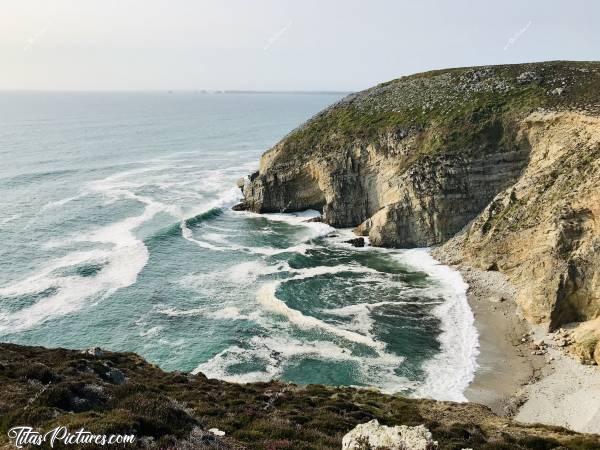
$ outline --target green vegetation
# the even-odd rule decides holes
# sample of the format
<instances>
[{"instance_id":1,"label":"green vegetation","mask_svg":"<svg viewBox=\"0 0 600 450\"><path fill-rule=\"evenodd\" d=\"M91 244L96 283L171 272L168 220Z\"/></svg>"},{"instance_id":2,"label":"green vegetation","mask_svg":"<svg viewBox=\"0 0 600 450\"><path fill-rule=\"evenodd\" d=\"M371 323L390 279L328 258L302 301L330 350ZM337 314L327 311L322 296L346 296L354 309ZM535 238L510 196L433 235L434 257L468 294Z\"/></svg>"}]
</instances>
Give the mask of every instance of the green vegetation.
<instances>
[{"instance_id":1,"label":"green vegetation","mask_svg":"<svg viewBox=\"0 0 600 450\"><path fill-rule=\"evenodd\" d=\"M77 351L1 344L0 349L0 445L6 442L6 430L15 425L30 425L46 431L62 424L73 430L83 427L96 433L136 433L138 443L154 448L213 449L340 449L342 436L358 424L376 418L383 424L427 425L442 449L549 449L554 448L593 449L600 445L600 437L579 435L560 428L518 425L496 416L483 406L410 399L382 394L374 391L314 385L303 387L276 382L239 385L208 379L202 375L164 372L134 354L102 352L93 355ZM205 431L213 427L226 431L226 436L220 439Z\"/></svg>"},{"instance_id":2,"label":"green vegetation","mask_svg":"<svg viewBox=\"0 0 600 450\"><path fill-rule=\"evenodd\" d=\"M383 136L414 136L420 144L413 148L418 154L430 154L439 151L479 152L496 145L513 145L510 132L514 123L538 108L555 109L598 109L600 105L600 62L553 62L440 70L412 75L381 84L365 91L351 95L317 115L285 138L282 142L284 156L303 159L318 151L340 150L367 143L378 143ZM386 145L380 144L384 151Z\"/></svg>"}]
</instances>

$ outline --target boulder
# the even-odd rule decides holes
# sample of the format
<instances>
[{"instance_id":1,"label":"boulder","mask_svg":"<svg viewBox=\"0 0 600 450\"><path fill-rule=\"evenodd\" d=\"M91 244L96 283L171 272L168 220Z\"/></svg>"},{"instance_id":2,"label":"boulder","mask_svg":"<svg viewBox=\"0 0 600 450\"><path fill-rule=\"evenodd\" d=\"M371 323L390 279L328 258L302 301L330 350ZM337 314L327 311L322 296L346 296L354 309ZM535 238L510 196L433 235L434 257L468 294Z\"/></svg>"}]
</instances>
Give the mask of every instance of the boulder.
<instances>
[{"instance_id":1,"label":"boulder","mask_svg":"<svg viewBox=\"0 0 600 450\"><path fill-rule=\"evenodd\" d=\"M82 351L84 354L96 357L101 357L105 354L104 353L100 347L94 347Z\"/></svg>"},{"instance_id":2,"label":"boulder","mask_svg":"<svg viewBox=\"0 0 600 450\"><path fill-rule=\"evenodd\" d=\"M522 84L530 83L532 82L541 81L542 79L543 78L536 73L531 71L527 71L522 73L517 77L517 83Z\"/></svg>"},{"instance_id":3,"label":"boulder","mask_svg":"<svg viewBox=\"0 0 600 450\"><path fill-rule=\"evenodd\" d=\"M244 202L241 202L236 204L230 208L234 211L245 211L247 208Z\"/></svg>"},{"instance_id":4,"label":"boulder","mask_svg":"<svg viewBox=\"0 0 600 450\"><path fill-rule=\"evenodd\" d=\"M208 430L208 432L213 434L214 435L221 437L225 435L226 434L224 431L220 430L217 428L212 428Z\"/></svg>"},{"instance_id":5,"label":"boulder","mask_svg":"<svg viewBox=\"0 0 600 450\"><path fill-rule=\"evenodd\" d=\"M343 437L342 446L342 450L363 450L367 449L372 450L384 449L389 450L432 450L438 448L437 441L433 441L431 432L427 428L422 425L413 427L402 425L391 427L380 425L376 419L372 421L358 425Z\"/></svg>"},{"instance_id":6,"label":"boulder","mask_svg":"<svg viewBox=\"0 0 600 450\"><path fill-rule=\"evenodd\" d=\"M348 243L355 247L364 247L365 245L365 239L362 237L357 237L359 238L354 238L343 242Z\"/></svg>"}]
</instances>

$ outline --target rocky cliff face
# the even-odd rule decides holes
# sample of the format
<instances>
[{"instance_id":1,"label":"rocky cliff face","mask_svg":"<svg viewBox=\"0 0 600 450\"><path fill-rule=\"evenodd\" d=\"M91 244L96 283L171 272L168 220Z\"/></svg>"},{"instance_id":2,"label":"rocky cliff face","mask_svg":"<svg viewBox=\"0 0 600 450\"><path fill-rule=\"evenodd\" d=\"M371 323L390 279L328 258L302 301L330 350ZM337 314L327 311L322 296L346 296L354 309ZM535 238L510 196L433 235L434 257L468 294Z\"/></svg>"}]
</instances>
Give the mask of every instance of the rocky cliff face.
<instances>
[{"instance_id":1,"label":"rocky cliff face","mask_svg":"<svg viewBox=\"0 0 600 450\"><path fill-rule=\"evenodd\" d=\"M400 247L429 246L452 240L456 261L505 272L519 288L518 301L526 318L534 322L548 322L552 328L574 320L588 320L600 315L600 275L598 231L599 158L600 63L553 62L532 64L444 70L404 77L349 96L311 119L263 155L259 171L243 182L243 207L258 212L291 211L313 208L322 211L324 221L336 227L356 227L357 234L368 235L372 245Z\"/></svg>"},{"instance_id":2,"label":"rocky cliff face","mask_svg":"<svg viewBox=\"0 0 600 450\"><path fill-rule=\"evenodd\" d=\"M523 121L519 136L530 145L529 163L515 183L500 192L467 229L446 246L458 244L461 261L482 268L492 268L505 272L518 288L517 300L527 318L537 323L549 321L551 329L568 322L590 320L600 315L600 118L578 113L534 113Z\"/></svg>"},{"instance_id":3,"label":"rocky cliff face","mask_svg":"<svg viewBox=\"0 0 600 450\"><path fill-rule=\"evenodd\" d=\"M373 245L404 247L425 246L440 243L451 237L480 212L498 192L515 181L527 163L528 149L515 146L487 149L485 154L479 155L474 152L426 154L413 161L410 152L418 145L415 135L404 144L410 148L402 149L390 148L391 143L356 142L334 154L320 153L304 161L289 161L280 154L286 151L283 144L263 156L260 170L243 188L247 208L259 212L296 211L311 208L322 211L324 220L331 225L339 227L359 226L358 233L370 236Z\"/></svg>"}]
</instances>

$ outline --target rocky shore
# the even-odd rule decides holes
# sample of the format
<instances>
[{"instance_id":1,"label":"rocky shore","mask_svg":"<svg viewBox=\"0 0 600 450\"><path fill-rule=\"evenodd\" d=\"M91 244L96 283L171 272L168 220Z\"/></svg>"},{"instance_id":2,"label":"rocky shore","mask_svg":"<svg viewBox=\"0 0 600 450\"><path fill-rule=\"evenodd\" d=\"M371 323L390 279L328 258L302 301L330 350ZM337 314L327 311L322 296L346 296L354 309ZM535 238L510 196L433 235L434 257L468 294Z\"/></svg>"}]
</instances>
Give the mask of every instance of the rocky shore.
<instances>
[{"instance_id":1,"label":"rocky shore","mask_svg":"<svg viewBox=\"0 0 600 450\"><path fill-rule=\"evenodd\" d=\"M551 334L542 326L532 326L522 318L514 300L516 289L504 275L495 271L483 271L462 265L455 265L469 285L467 296L475 317L480 339L479 367L471 384L465 393L467 400L489 406L494 413L525 423L541 423L564 427L579 432L600 434L600 367L593 365L584 365L576 356L566 351L573 341L569 336L570 332L563 328ZM438 260L448 262L453 261L446 248L437 248L432 252Z\"/></svg>"},{"instance_id":2,"label":"rocky shore","mask_svg":"<svg viewBox=\"0 0 600 450\"><path fill-rule=\"evenodd\" d=\"M323 221L337 227L354 227L358 236L350 244L401 247L432 246L435 258L459 270L469 285L468 298L475 315L481 343L478 373L466 393L469 403L438 402L426 399L410 399L365 389L291 385L280 382L237 384L208 379L203 374L169 373L131 353L114 353L99 349L83 351L0 344L0 448L14 448L6 434L11 427L27 425L45 431L62 425L74 430L83 427L95 433L135 434L135 448L220 449L339 449L363 438L362 432L412 433L440 449L600 449L600 434L600 426L600 264L600 62L551 62L545 63L441 70L405 77L351 95L312 118L263 155L259 171L239 182L245 199L234 208L263 212L292 212L311 208L321 211Z\"/></svg>"},{"instance_id":3,"label":"rocky shore","mask_svg":"<svg viewBox=\"0 0 600 450\"><path fill-rule=\"evenodd\" d=\"M467 397L490 406L497 413L515 415L523 421L565 425L579 430L598 432L597 369L600 353L600 133L600 62L553 62L440 70L404 77L349 96L310 119L263 155L259 170L240 183L244 197L238 208L261 212L288 212L311 208L322 212L322 221L334 226L354 228L357 235L368 236L371 245L402 248L436 246L435 257L459 269L470 286L469 298L477 320L481 341L480 369Z\"/></svg>"}]
</instances>

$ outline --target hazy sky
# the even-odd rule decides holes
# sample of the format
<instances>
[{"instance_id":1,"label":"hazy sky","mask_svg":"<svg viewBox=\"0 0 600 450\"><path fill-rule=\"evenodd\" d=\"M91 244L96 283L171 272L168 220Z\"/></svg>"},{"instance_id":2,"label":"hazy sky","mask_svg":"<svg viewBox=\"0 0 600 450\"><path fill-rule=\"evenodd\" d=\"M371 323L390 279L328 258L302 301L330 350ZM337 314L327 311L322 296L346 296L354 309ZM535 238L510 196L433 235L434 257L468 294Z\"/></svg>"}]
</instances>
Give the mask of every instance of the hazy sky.
<instances>
[{"instance_id":1,"label":"hazy sky","mask_svg":"<svg viewBox=\"0 0 600 450\"><path fill-rule=\"evenodd\" d=\"M559 59L600 60L600 2L595 0L550 0L454 1L263 0L0 0L0 89L87 90L212 89L289 90L356 90L406 74L435 68Z\"/></svg>"}]
</instances>

